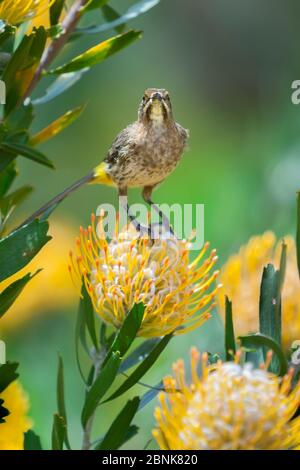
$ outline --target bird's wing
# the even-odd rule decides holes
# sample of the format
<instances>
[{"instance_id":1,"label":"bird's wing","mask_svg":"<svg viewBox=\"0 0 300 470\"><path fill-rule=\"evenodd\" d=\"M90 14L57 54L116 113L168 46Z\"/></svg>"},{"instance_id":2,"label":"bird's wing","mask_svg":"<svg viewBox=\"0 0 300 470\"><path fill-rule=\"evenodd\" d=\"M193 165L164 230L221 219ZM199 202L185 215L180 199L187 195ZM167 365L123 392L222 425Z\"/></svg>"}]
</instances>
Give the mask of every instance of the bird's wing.
<instances>
[{"instance_id":1,"label":"bird's wing","mask_svg":"<svg viewBox=\"0 0 300 470\"><path fill-rule=\"evenodd\" d=\"M124 130L119 133L113 142L111 147L109 150L105 159L106 162L113 165L120 159L126 158L136 149L137 145L137 134L135 131L135 122L124 129Z\"/></svg>"},{"instance_id":2,"label":"bird's wing","mask_svg":"<svg viewBox=\"0 0 300 470\"><path fill-rule=\"evenodd\" d=\"M181 126L180 124L176 123L176 127L183 141L185 148L187 145L187 141L189 137L189 131Z\"/></svg>"}]
</instances>

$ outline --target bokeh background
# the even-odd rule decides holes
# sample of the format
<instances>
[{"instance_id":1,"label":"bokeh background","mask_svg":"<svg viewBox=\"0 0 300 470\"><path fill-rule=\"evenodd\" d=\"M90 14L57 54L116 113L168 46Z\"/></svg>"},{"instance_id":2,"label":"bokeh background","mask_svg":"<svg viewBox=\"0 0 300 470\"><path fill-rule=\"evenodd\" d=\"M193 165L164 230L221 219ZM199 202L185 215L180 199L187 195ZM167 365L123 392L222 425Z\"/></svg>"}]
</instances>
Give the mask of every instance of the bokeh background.
<instances>
[{"instance_id":1,"label":"bokeh background","mask_svg":"<svg viewBox=\"0 0 300 470\"><path fill-rule=\"evenodd\" d=\"M55 172L19 158L20 173L19 184L35 180L40 182L35 192L18 213L20 220L69 184L86 173L103 158L117 132L136 118L137 106L145 87L164 87L170 91L176 119L190 130L190 148L177 170L155 193L155 200L160 203L205 203L205 237L219 252L219 266L251 236L271 228L279 236L295 231L295 194L300 185L300 107L291 103L291 83L300 77L299 41L300 37L300 3L296 0L183 0L163 0L157 7L129 25L145 31L143 39L95 68L68 92L45 108L39 107L35 125L38 130L68 109L86 102L88 106L81 118L42 149L56 164ZM74 330L78 296L68 281L67 256L80 226L88 223L90 213L102 202L118 203L114 189L90 186L82 188L59 207L51 220L50 231L55 239L36 257L35 266L44 268L44 272L29 285L2 325L1 336L7 340L9 359L20 361L22 382L30 397L32 419L45 447L49 447L53 413L56 409L55 388L57 353L62 354L65 364L67 407L73 447L80 446L80 412L83 400L83 389L75 363L74 346ZM162 376L170 372L173 361L179 357L187 358L190 347L195 344L202 350L223 354L222 322L216 316L197 331L174 339L157 364L143 381L155 386ZM128 444L128 448L143 448L152 435L154 400L134 420L141 428L141 433ZM118 411L115 404L100 409L95 427L96 435L103 433ZM66 50L65 59L99 41L99 36L90 36L80 43ZM133 2L116 0L110 4L122 13ZM140 201L139 191L131 191L130 202ZM121 406L127 397L122 397L117 404Z\"/></svg>"}]
</instances>

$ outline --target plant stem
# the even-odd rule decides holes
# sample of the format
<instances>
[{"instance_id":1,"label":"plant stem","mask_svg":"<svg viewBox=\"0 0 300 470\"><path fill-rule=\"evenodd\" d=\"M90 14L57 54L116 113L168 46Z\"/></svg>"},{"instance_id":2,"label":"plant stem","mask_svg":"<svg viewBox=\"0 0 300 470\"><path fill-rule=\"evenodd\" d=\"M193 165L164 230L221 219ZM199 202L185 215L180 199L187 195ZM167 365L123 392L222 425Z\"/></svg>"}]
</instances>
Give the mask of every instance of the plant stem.
<instances>
[{"instance_id":1,"label":"plant stem","mask_svg":"<svg viewBox=\"0 0 300 470\"><path fill-rule=\"evenodd\" d=\"M23 96L22 101L29 97L33 90L39 82L41 78L43 73L49 66L66 43L70 35L74 30L81 16L81 10L87 1L88 0L75 0L65 17L62 23L62 34L49 45L44 52L39 65L33 77L33 78Z\"/></svg>"},{"instance_id":2,"label":"plant stem","mask_svg":"<svg viewBox=\"0 0 300 470\"><path fill-rule=\"evenodd\" d=\"M84 429L83 436L82 446L82 450L89 450L91 446L91 434L95 415L95 411L89 419ZM93 384L94 383L98 376L107 352L105 347L103 347L99 352L95 354L94 363L95 372L94 370Z\"/></svg>"}]
</instances>

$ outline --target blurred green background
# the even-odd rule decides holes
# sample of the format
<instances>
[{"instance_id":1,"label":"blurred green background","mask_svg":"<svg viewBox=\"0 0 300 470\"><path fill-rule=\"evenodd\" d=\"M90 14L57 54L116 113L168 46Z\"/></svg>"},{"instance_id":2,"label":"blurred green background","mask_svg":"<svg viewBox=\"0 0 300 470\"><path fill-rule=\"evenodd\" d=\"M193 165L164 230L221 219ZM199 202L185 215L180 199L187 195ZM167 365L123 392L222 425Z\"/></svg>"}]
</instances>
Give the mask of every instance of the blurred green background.
<instances>
[{"instance_id":1,"label":"blurred green background","mask_svg":"<svg viewBox=\"0 0 300 470\"><path fill-rule=\"evenodd\" d=\"M271 229L279 236L295 231L295 194L300 185L300 108L291 103L291 83L300 77L299 41L300 37L300 3L296 0L226 0L163 0L160 5L129 25L145 31L143 39L94 69L69 91L46 108L39 106L36 131L70 108L87 101L87 107L81 118L42 149L56 164L55 172L19 159L20 174L19 184L34 180L40 182L34 194L22 209L21 219L75 180L85 174L102 159L116 134L136 117L138 104L145 87L164 87L170 91L176 119L190 130L189 150L177 170L155 193L155 202L205 203L205 237L218 251L220 264L252 235ZM67 407L73 447L80 446L81 433L79 417L83 399L83 389L75 363L73 340L77 298L74 294L74 306L57 313L42 310L30 320L6 334L9 359L20 361L21 380L30 397L32 419L45 447L49 447L53 413L56 409L55 388L57 353L61 353L65 362ZM157 364L143 381L155 386L162 376L170 372L172 362L180 357L187 358L190 347L195 344L202 350L222 353L222 327L219 318L213 318L197 331L174 339ZM57 208L57 216L76 227L87 224L91 212L102 202L118 203L115 190L96 186L83 188ZM139 413L135 422L141 426L141 433L127 444L129 448L142 448L151 437L155 400ZM118 411L114 404L99 410L95 431L96 436L103 433ZM64 53L68 57L97 42L99 36L91 36ZM110 3L121 12L134 2L115 0ZM130 192L130 202L140 201L139 191ZM122 397L117 404L123 405L126 397ZM66 264L68 251L71 247L65 246Z\"/></svg>"}]
</instances>

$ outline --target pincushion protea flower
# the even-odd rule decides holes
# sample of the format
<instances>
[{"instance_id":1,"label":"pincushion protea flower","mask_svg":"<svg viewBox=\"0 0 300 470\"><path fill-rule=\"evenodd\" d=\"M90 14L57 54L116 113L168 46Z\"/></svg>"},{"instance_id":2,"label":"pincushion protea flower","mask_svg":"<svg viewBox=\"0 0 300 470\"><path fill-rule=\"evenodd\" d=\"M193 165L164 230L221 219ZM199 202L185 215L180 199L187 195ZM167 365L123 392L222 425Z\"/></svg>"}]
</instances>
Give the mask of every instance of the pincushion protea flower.
<instances>
[{"instance_id":1,"label":"pincushion protea flower","mask_svg":"<svg viewBox=\"0 0 300 470\"><path fill-rule=\"evenodd\" d=\"M38 16L48 9L53 1L49 0L2 0L0 3L0 19L12 25L16 25L21 23L32 19Z\"/></svg>"},{"instance_id":2,"label":"pincushion protea flower","mask_svg":"<svg viewBox=\"0 0 300 470\"><path fill-rule=\"evenodd\" d=\"M0 450L23 450L24 434L31 426L31 422L27 416L29 406L27 397L21 386L18 382L14 381L0 394L0 399L4 400L3 406L9 411L9 415L5 417L5 422L0 424Z\"/></svg>"},{"instance_id":3,"label":"pincushion protea flower","mask_svg":"<svg viewBox=\"0 0 300 470\"><path fill-rule=\"evenodd\" d=\"M300 403L300 383L291 391L292 372L288 374L282 379L263 369L254 369L250 362L240 366L239 361L207 365L207 354L202 354L202 376L200 377L198 370L200 354L194 347L191 352L191 385L186 384L184 364L181 359L173 366L175 377L167 377L164 381L164 387L167 392L159 395L160 406L154 411L158 427L152 432L161 449L185 450L273 450L300 449L300 417L292 419Z\"/></svg>"},{"instance_id":4,"label":"pincushion protea flower","mask_svg":"<svg viewBox=\"0 0 300 470\"><path fill-rule=\"evenodd\" d=\"M221 312L224 316L224 293L228 296L232 302L233 306L235 329L238 335L242 335L251 332L257 332L259 327L258 322L258 314L260 287L262 275L263 267L271 263L278 269L280 261L281 249L281 242L276 240L275 235L271 232L265 232L263 235L252 237L245 246L242 246L237 254L232 255L227 262L221 269L220 278L223 287L219 292L218 298ZM297 267L295 242L291 236L285 236L284 240L287 246L287 260L285 280L282 292L282 338L284 346L288 348L294 340L300 338L300 285Z\"/></svg>"},{"instance_id":5,"label":"pincushion protea flower","mask_svg":"<svg viewBox=\"0 0 300 470\"><path fill-rule=\"evenodd\" d=\"M195 260L190 263L188 253L189 243L185 241L180 241L173 237L167 240L160 239L153 241L147 237L143 237L131 226L118 232L118 228L110 243L105 237L101 220L98 225L98 236L95 227L95 216L92 216L92 225L86 230L81 228L80 236L77 240L77 254L70 253L71 260L70 271L76 275L79 279L83 278L94 305L95 310L105 322L120 328L126 316L135 303L142 302L145 306L144 318L138 336L149 337L160 337L176 330L176 334L184 333L202 324L209 316L209 312L218 287L211 287L218 273L209 274L217 259L214 249L204 262L200 263L208 248L208 244L205 245Z\"/></svg>"}]
</instances>

